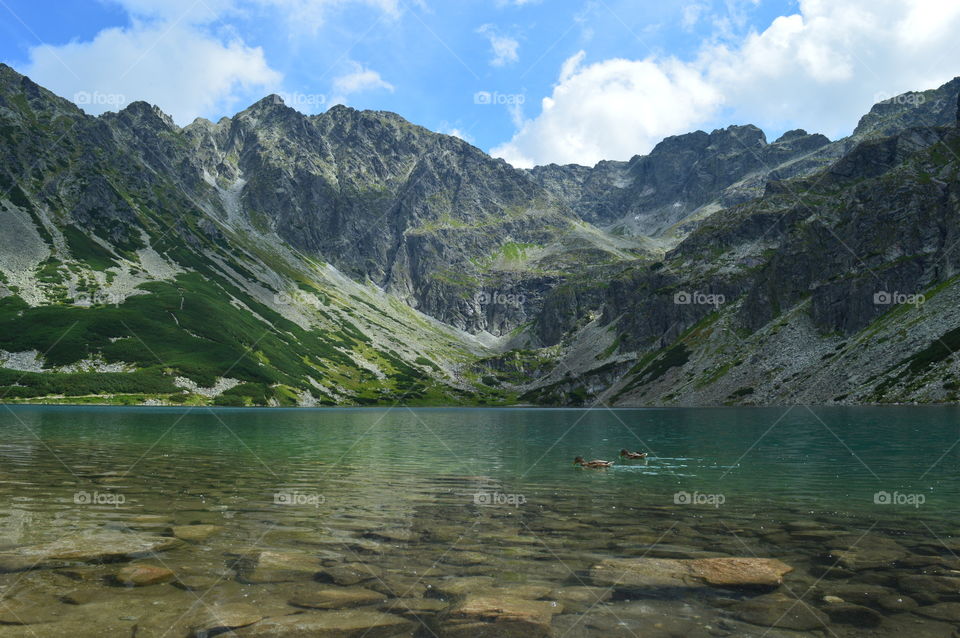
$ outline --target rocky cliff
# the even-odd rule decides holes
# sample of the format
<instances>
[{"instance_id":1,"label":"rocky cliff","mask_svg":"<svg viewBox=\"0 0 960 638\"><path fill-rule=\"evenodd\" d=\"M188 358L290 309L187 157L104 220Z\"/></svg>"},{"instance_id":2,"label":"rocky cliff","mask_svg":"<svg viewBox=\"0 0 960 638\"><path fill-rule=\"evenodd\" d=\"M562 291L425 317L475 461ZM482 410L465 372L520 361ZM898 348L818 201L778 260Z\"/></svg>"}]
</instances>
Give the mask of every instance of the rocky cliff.
<instances>
[{"instance_id":1,"label":"rocky cliff","mask_svg":"<svg viewBox=\"0 0 960 638\"><path fill-rule=\"evenodd\" d=\"M956 400L952 351L960 323L953 318L957 200L957 96L960 79L932 91L900 95L875 106L849 138L835 141L797 129L769 143L761 130L748 125L667 138L648 155L589 167L552 165L521 172L456 138L430 132L391 113L338 108L307 117L271 95L233 117L178 126L157 108L138 101L119 112L93 118L7 67L0 66L0 222L0 394L8 399L249 404L510 403L716 404L720 403L939 401Z\"/></svg>"}]
</instances>

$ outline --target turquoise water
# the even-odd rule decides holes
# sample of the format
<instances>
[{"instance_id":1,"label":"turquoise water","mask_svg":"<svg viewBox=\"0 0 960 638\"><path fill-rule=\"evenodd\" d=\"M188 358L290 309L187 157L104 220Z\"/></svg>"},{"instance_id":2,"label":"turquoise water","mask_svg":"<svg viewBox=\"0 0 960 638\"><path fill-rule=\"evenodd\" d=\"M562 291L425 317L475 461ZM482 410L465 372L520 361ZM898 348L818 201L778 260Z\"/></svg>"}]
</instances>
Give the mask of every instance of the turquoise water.
<instances>
[{"instance_id":1,"label":"turquoise water","mask_svg":"<svg viewBox=\"0 0 960 638\"><path fill-rule=\"evenodd\" d=\"M753 635L890 635L910 629L913 635L946 636L948 605L960 601L960 588L952 585L960 532L958 516L960 409L951 407L795 408L602 410L484 409L391 409L269 410L28 407L0 407L0 551L10 554L75 533L103 530L165 536L172 525L211 524L220 528L210 538L136 561L165 565L177 573L212 581L199 608L194 593L169 583L127 590L109 582L117 564L82 564L0 574L0 594L7 598L47 596L60 601L64 590L91 590L97 599L84 605L59 603L58 613L41 624L6 625L0 608L0 636L22 635L39 626L90 636L138 627L138 635L187 635L182 624L210 601L226 604L253 596L273 614L303 611L288 605L292 587L310 587L330 579L318 573L279 583L252 583L235 557L263 551L304 552L330 569L341 563L374 565L379 575L357 584L398 599L390 580L427 588L420 596L450 606L411 614L417 635L456 635L446 619L459 594L438 594L453 578L492 577L492 586L589 587L591 566L606 558L695 557L705 553L780 558L795 568L778 594L749 592L749 596L803 598L802 606L827 614L834 612L821 598L848 585L870 585L913 600L911 610L887 609L871 600L857 604L879 616L834 613L824 627L783 634L739 610L747 594L740 591L611 592L591 606L559 601L549 626L558 635ZM859 549L896 544L889 560L839 568L829 550L851 545L852 536ZM574 468L574 456L614 460L620 448L647 451L650 458L597 471ZM929 574L946 584L941 593L904 588L903 577ZM557 602L556 590L538 598Z\"/></svg>"}]
</instances>

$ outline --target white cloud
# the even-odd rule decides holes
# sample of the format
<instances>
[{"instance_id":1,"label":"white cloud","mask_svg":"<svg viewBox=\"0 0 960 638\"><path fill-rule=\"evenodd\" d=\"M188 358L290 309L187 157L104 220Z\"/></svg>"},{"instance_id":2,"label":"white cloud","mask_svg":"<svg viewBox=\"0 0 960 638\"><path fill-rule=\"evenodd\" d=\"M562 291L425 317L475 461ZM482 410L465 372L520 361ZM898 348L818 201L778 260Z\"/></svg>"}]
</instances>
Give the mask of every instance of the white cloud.
<instances>
[{"instance_id":1,"label":"white cloud","mask_svg":"<svg viewBox=\"0 0 960 638\"><path fill-rule=\"evenodd\" d=\"M255 19L265 13L286 21L293 31L314 31L324 23L330 10L351 5L367 6L395 18L408 3L422 8L422 0L333 0L106 0L122 7L132 19L129 27L104 29L88 41L75 41L61 45L43 45L32 48L24 71L36 81L69 98L76 96L84 109L95 114L120 108L127 102L141 99L158 105L181 125L199 116L216 117L235 110L245 100L255 100L267 92L281 89L283 76L269 66L262 48L247 46L232 28L222 26L233 18ZM393 88L372 71L360 69L337 80L342 95L372 88Z\"/></svg>"},{"instance_id":2,"label":"white cloud","mask_svg":"<svg viewBox=\"0 0 960 638\"><path fill-rule=\"evenodd\" d=\"M395 90L394 86L384 80L378 72L364 67L360 63L352 62L353 71L337 77L333 81L333 88L337 95L331 100L331 104L346 104L349 96L354 94L376 90L385 90L391 92Z\"/></svg>"},{"instance_id":3,"label":"white cloud","mask_svg":"<svg viewBox=\"0 0 960 638\"><path fill-rule=\"evenodd\" d=\"M331 10L354 4L365 5L383 12L392 17L398 17L404 4L401 0L111 0L135 16L191 23L207 23L228 15L235 15L258 10L268 10L277 13L298 30L315 30L323 24ZM414 0L413 4L423 7L422 0Z\"/></svg>"},{"instance_id":4,"label":"white cloud","mask_svg":"<svg viewBox=\"0 0 960 638\"><path fill-rule=\"evenodd\" d=\"M488 40L491 46L493 57L490 63L492 66L499 67L519 61L519 42L515 39L499 33L495 26L491 24L486 24L477 29L477 33L485 36Z\"/></svg>"},{"instance_id":5,"label":"white cloud","mask_svg":"<svg viewBox=\"0 0 960 638\"><path fill-rule=\"evenodd\" d=\"M198 116L219 114L232 109L242 93L256 90L262 94L279 86L281 75L269 67L261 49L247 46L238 39L222 41L189 24L135 21L131 28L112 28L101 31L90 42L73 42L59 46L42 45L30 50L30 61L23 71L37 82L66 97L77 99L85 110L94 114L121 108L127 102L142 100L158 105L181 125L188 123Z\"/></svg>"},{"instance_id":6,"label":"white cloud","mask_svg":"<svg viewBox=\"0 0 960 638\"><path fill-rule=\"evenodd\" d=\"M473 144L475 140L471 135L459 128L451 125L447 122L442 122L437 130L441 133L459 138L468 143Z\"/></svg>"},{"instance_id":7,"label":"white cloud","mask_svg":"<svg viewBox=\"0 0 960 638\"><path fill-rule=\"evenodd\" d=\"M583 52L565 63L551 97L544 98L541 114L523 123L513 139L491 151L519 166L562 161L591 164L601 159L626 159L635 154L648 152L659 139L710 124L752 122L771 130L799 126L835 137L848 133L881 93L888 96L911 90L938 86L960 73L953 52L960 23L960 0L941 0L934 9L925 0L800 0L798 14L776 18L763 32L751 32L734 44L707 44L690 63L667 57L636 60L611 59L584 66Z\"/></svg>"},{"instance_id":8,"label":"white cloud","mask_svg":"<svg viewBox=\"0 0 960 638\"><path fill-rule=\"evenodd\" d=\"M511 142L491 151L512 164L527 167L544 162L593 164L602 159L625 158L650 147L663 137L665 131L678 132L687 128L704 111L712 111L721 101L719 93L698 75L679 62L659 63L649 60L637 61L614 59L583 67L584 51L564 63L559 83L550 97L543 99L541 115L526 122Z\"/></svg>"},{"instance_id":9,"label":"white cloud","mask_svg":"<svg viewBox=\"0 0 960 638\"><path fill-rule=\"evenodd\" d=\"M686 30L690 30L698 23L709 8L709 5L698 2L694 2L684 6L682 12L681 25Z\"/></svg>"}]
</instances>

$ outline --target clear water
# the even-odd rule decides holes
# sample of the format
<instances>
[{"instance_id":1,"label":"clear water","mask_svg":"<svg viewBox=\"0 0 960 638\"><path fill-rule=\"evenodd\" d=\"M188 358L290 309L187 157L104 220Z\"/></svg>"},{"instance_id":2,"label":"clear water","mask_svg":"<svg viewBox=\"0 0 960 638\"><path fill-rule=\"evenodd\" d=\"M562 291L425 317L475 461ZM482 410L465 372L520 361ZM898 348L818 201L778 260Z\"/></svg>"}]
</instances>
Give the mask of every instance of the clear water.
<instances>
[{"instance_id":1,"label":"clear water","mask_svg":"<svg viewBox=\"0 0 960 638\"><path fill-rule=\"evenodd\" d=\"M374 566L357 585L382 592L385 599L428 599L432 603L409 613L415 635L443 636L457 596L444 588L461 577L490 577L482 587L540 585L553 590L537 597L557 602L549 626L553 636L878 635L952 636L960 591L950 579L960 575L960 518L956 506L960 492L960 409L948 407L814 408L765 409L544 410L540 409L415 409L245 410L31 407L0 407L0 552L14 556L26 547L93 530L164 536L171 525L212 524L223 529L208 538L132 562L166 566L184 580L196 579L194 591L169 583L133 588L117 587L111 577L126 564L78 564L0 574L0 597L39 602L44 611L25 625L0 609L0 636L189 635L196 617L212 606L245 601L268 617L305 612L289 600L330 578L308 573L283 582L250 582L250 558L262 551L304 554L323 568ZM770 593L695 588L636 591L605 587L586 603L563 599L564 589L592 586L589 568L605 558L694 557L706 554L779 558L795 568L775 595L801 599L800 608L831 613L823 596L861 586L909 599L909 610L857 599L861 611L831 615L825 626L795 630L746 622L740 606L756 596L769 601ZM901 554L867 567L839 569L831 550L852 544L861 549L894 545ZM600 471L574 468L574 456L614 460L621 448L649 451L650 458ZM929 587L905 584L904 577L922 575L941 579ZM258 636L258 622L237 633ZM85 604L62 602L79 591Z\"/></svg>"}]
</instances>

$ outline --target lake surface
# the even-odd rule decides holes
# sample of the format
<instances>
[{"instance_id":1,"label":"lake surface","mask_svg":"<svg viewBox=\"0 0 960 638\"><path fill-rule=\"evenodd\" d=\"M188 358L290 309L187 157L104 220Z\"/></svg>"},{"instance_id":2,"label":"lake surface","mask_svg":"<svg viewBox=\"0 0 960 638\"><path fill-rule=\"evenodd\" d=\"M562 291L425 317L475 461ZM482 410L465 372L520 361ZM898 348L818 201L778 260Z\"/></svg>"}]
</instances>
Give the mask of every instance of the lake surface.
<instances>
[{"instance_id":1,"label":"lake surface","mask_svg":"<svg viewBox=\"0 0 960 638\"><path fill-rule=\"evenodd\" d=\"M960 619L960 409L948 407L590 410L510 409L405 409L262 410L0 406L0 636L189 636L230 631L247 636L893 636L954 636ZM636 575L604 581L593 568L610 559L697 559L726 556L779 559L793 568L780 587L711 586L702 582L636 582ZM574 456L615 460L621 447L649 452L649 458L596 471L573 467ZM153 576L128 569L144 565L156 568L156 583L133 587L120 583Z\"/></svg>"}]
</instances>

